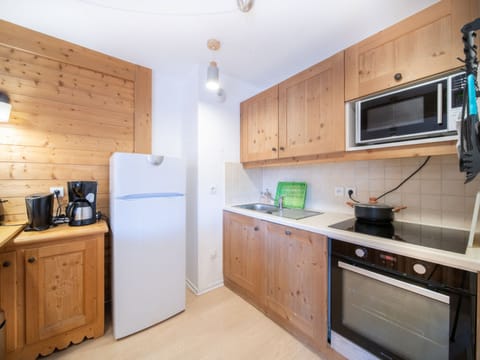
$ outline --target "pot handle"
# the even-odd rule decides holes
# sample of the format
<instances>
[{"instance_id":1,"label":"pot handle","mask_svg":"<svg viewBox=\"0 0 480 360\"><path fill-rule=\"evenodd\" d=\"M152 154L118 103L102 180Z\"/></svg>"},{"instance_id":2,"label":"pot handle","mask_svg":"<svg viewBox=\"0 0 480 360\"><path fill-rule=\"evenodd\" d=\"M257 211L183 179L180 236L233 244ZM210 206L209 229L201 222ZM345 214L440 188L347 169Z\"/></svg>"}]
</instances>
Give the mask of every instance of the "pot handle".
<instances>
[{"instance_id":1,"label":"pot handle","mask_svg":"<svg viewBox=\"0 0 480 360\"><path fill-rule=\"evenodd\" d=\"M396 207L392 209L392 212L399 212L399 211L407 208L407 206L398 206L400 207Z\"/></svg>"},{"instance_id":2,"label":"pot handle","mask_svg":"<svg viewBox=\"0 0 480 360\"><path fill-rule=\"evenodd\" d=\"M353 208L355 204L353 204L355 203L351 201L347 201L346 204L351 207Z\"/></svg>"}]
</instances>

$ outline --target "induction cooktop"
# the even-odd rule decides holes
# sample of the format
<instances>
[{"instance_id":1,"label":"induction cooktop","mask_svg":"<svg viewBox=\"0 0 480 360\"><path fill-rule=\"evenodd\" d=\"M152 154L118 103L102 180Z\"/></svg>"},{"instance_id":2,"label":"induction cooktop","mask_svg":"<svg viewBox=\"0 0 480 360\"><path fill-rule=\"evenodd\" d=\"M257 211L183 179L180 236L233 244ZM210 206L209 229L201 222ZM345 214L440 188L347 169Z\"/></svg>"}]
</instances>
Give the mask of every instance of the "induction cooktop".
<instances>
[{"instance_id":1,"label":"induction cooktop","mask_svg":"<svg viewBox=\"0 0 480 360\"><path fill-rule=\"evenodd\" d=\"M459 230L426 225L394 221L390 223L376 223L364 222L353 218L328 226L333 228L358 233L381 237L387 239L448 251L464 254L468 244L469 232L464 230Z\"/></svg>"}]
</instances>

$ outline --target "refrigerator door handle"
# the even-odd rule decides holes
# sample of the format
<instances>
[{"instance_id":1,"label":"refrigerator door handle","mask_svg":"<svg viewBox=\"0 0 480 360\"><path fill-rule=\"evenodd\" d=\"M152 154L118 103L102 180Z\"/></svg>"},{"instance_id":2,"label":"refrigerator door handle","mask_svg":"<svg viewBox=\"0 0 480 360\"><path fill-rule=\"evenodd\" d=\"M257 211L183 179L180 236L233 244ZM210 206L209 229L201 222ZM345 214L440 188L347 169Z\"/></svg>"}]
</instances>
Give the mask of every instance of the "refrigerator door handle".
<instances>
[{"instance_id":1,"label":"refrigerator door handle","mask_svg":"<svg viewBox=\"0 0 480 360\"><path fill-rule=\"evenodd\" d=\"M115 198L119 200L135 200L140 199L161 198L181 197L185 196L183 193L171 192L167 192L163 193L149 193L129 194L125 195L116 197Z\"/></svg>"},{"instance_id":2,"label":"refrigerator door handle","mask_svg":"<svg viewBox=\"0 0 480 360\"><path fill-rule=\"evenodd\" d=\"M151 154L153 155L148 155L147 158L149 163L155 166L161 165L164 159L164 156L156 155L155 155Z\"/></svg>"}]
</instances>

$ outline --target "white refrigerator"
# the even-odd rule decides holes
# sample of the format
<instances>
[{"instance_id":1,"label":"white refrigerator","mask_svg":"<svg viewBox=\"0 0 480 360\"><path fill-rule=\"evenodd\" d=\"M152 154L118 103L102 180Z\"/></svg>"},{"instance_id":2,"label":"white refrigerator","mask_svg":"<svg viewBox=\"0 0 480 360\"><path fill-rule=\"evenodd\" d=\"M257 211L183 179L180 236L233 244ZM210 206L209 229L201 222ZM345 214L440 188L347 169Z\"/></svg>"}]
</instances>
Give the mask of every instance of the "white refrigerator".
<instances>
[{"instance_id":1,"label":"white refrigerator","mask_svg":"<svg viewBox=\"0 0 480 360\"><path fill-rule=\"evenodd\" d=\"M114 153L110 159L110 220L112 239L112 285L113 331L115 339L122 338L158 323L184 310L185 305L185 205L186 170L184 162L180 159L160 156L128 153Z\"/></svg>"}]
</instances>

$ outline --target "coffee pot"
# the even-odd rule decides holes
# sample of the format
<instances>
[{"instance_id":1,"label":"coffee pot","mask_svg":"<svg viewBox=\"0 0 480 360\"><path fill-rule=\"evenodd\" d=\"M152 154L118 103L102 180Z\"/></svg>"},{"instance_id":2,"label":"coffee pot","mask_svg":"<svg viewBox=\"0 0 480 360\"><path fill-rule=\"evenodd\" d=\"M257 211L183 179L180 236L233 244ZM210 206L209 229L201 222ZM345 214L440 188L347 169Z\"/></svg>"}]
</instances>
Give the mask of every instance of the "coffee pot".
<instances>
[{"instance_id":1,"label":"coffee pot","mask_svg":"<svg viewBox=\"0 0 480 360\"><path fill-rule=\"evenodd\" d=\"M73 181L67 183L69 200L69 203L66 210L66 215L69 219L69 225L74 226L78 226L92 224L96 222L96 202L97 182L93 181Z\"/></svg>"}]
</instances>

